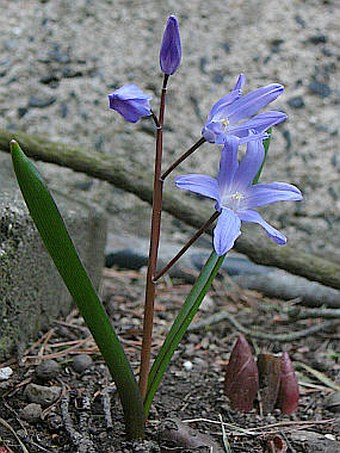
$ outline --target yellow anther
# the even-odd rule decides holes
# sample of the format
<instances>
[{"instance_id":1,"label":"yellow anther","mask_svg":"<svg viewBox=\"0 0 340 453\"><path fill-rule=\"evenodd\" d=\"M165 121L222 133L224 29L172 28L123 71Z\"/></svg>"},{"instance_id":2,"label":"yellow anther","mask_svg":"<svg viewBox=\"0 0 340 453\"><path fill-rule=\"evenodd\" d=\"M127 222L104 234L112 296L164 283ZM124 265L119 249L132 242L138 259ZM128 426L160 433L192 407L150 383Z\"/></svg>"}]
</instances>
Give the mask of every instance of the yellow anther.
<instances>
[{"instance_id":1,"label":"yellow anther","mask_svg":"<svg viewBox=\"0 0 340 453\"><path fill-rule=\"evenodd\" d=\"M220 120L221 124L225 127L227 127L230 123L228 119L226 118L227 119Z\"/></svg>"}]
</instances>

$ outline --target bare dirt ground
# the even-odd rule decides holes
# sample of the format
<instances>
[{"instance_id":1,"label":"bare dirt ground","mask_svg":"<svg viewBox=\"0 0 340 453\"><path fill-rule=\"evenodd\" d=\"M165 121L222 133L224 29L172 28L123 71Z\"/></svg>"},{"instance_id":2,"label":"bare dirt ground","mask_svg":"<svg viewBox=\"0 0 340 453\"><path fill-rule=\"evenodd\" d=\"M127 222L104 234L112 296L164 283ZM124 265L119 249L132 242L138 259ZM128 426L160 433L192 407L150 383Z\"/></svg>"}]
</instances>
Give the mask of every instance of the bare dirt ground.
<instances>
[{"instance_id":1,"label":"bare dirt ground","mask_svg":"<svg viewBox=\"0 0 340 453\"><path fill-rule=\"evenodd\" d=\"M132 445L124 441L124 429L120 405L109 375L86 328L75 310L67 319L56 321L48 332L42 333L19 360L10 360L7 364L15 371L9 380L0 382L0 443L3 453L27 451L32 452L160 452L211 452L210 448L191 447L165 435L166 427L175 420L195 430L195 435L202 434L209 436L207 442L216 442L216 451L223 451L222 421L231 452L292 452L334 453L340 449L339 402L334 401L336 382L339 376L339 335L334 327L295 340L288 337L325 321L318 319L293 320L287 316L287 302L265 298L259 293L241 290L225 275L220 275L209 293L195 322L202 320L215 313L227 312L247 329L272 335L268 340L247 337L256 351L277 353L288 351L298 373L300 392L299 412L290 416L282 415L278 409L267 415L261 415L261 403L257 401L254 410L246 415L231 409L227 398L223 393L224 370L238 333L228 320L188 332L173 359L165 379L158 392L149 418L146 444ZM141 341L141 326L144 272L105 269L102 287L103 300L135 369L139 356ZM168 282L159 285L154 340L154 353L160 347L168 328L190 288L186 281ZM54 389L54 400L41 401L27 390L33 384L41 385L46 389ZM288 335L285 342L276 340L276 334ZM40 410L31 407L32 401L40 405Z\"/></svg>"}]
</instances>

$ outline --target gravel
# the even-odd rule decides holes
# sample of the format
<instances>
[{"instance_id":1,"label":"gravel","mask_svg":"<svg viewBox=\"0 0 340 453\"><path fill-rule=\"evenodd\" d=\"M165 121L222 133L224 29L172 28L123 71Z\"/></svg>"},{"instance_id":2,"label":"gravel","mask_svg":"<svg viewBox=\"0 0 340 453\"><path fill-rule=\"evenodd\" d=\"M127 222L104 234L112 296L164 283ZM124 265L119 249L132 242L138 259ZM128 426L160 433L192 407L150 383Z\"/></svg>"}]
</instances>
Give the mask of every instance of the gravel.
<instances>
[{"instance_id":1,"label":"gravel","mask_svg":"<svg viewBox=\"0 0 340 453\"><path fill-rule=\"evenodd\" d=\"M183 62L177 74L170 79L164 156L167 163L198 139L205 119L213 103L231 89L239 73L244 72L247 77L246 91L272 82L285 84L286 93L272 105L273 109L286 111L290 120L275 130L263 181L286 181L298 185L304 193L304 203L288 203L266 208L266 217L286 234L293 245L340 262L339 231L339 165L334 165L339 132L337 109L339 96L336 85L339 33L337 25L339 12L335 1L273 0L268 8L268 2L251 0L236 3L213 0L208 5L202 0L191 2L168 1L78 0L71 2L63 0L22 2L3 0L1 4L0 27L2 32L0 39L0 127L16 129L47 136L51 139L97 149L105 153L124 155L127 159L152 160L154 151L153 133L147 120L132 126L108 109L107 94L125 83L135 83L154 97L153 106L157 110L161 77L158 66L158 54L162 31L168 15L174 12L179 18L183 47ZM89 186L86 176L45 164L39 164L51 187L75 197L101 204L109 212L111 232L126 233L147 237L149 217L144 205L134 197L98 181ZM195 156L183 164L178 173L192 171L216 174L219 152L213 145L205 144ZM164 216L164 236L172 242L183 241L183 226L177 234L178 224L169 217ZM173 191L173 184L169 181L164 189Z\"/></svg>"}]
</instances>

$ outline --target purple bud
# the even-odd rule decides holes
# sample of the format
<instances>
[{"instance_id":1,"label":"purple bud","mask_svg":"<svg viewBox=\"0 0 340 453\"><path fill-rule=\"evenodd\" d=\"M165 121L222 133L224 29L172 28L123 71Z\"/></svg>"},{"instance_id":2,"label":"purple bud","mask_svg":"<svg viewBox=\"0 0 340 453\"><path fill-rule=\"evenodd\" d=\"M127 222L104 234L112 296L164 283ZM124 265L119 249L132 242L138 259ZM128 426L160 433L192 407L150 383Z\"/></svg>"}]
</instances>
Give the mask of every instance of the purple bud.
<instances>
[{"instance_id":1,"label":"purple bud","mask_svg":"<svg viewBox=\"0 0 340 453\"><path fill-rule=\"evenodd\" d=\"M277 405L281 410L283 414L290 414L297 411L298 407L299 397L299 388L297 376L296 376L293 365L287 352L284 352L282 356L281 365L281 379L279 392L278 397Z\"/></svg>"},{"instance_id":2,"label":"purple bud","mask_svg":"<svg viewBox=\"0 0 340 453\"><path fill-rule=\"evenodd\" d=\"M174 74L180 64L182 55L181 43L180 38L179 27L177 19L174 15L170 15L168 19L167 24L163 36L160 53L160 63L161 69L165 74L170 75Z\"/></svg>"},{"instance_id":3,"label":"purple bud","mask_svg":"<svg viewBox=\"0 0 340 453\"><path fill-rule=\"evenodd\" d=\"M127 84L108 95L109 99L109 103L110 109L116 110L118 112L128 121L132 123L136 123L141 117L149 116L152 114L150 104L151 96L147 95L134 84Z\"/></svg>"},{"instance_id":4,"label":"purple bud","mask_svg":"<svg viewBox=\"0 0 340 453\"><path fill-rule=\"evenodd\" d=\"M232 408L244 412L249 412L252 410L254 401L259 387L258 372L254 358L253 358L251 349L247 341L243 335L240 335L231 352L229 362L226 369L224 387L224 393L230 400Z\"/></svg>"}]
</instances>

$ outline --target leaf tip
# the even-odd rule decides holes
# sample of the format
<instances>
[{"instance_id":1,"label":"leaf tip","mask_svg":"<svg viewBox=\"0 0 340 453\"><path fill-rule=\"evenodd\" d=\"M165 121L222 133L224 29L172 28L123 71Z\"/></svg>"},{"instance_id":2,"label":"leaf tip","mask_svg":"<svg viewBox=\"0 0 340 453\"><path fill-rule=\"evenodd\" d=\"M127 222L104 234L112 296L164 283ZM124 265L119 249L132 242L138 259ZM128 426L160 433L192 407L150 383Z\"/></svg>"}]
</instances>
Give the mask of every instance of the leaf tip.
<instances>
[{"instance_id":1,"label":"leaf tip","mask_svg":"<svg viewBox=\"0 0 340 453\"><path fill-rule=\"evenodd\" d=\"M12 157L15 152L21 151L21 149L18 143L15 139L12 139L10 142L10 150Z\"/></svg>"},{"instance_id":2,"label":"leaf tip","mask_svg":"<svg viewBox=\"0 0 340 453\"><path fill-rule=\"evenodd\" d=\"M293 365L287 352L284 352L282 356L281 365L281 379L279 392L277 405L281 410L283 414L290 414L298 410L299 394L299 388L297 376L296 376Z\"/></svg>"},{"instance_id":3,"label":"leaf tip","mask_svg":"<svg viewBox=\"0 0 340 453\"><path fill-rule=\"evenodd\" d=\"M259 383L257 366L253 357L251 349L247 341L243 335L240 335L237 340L231 352L230 359L225 372L224 391L225 394L230 400L232 407L242 412L249 412L252 410L254 401L258 390Z\"/></svg>"}]
</instances>

